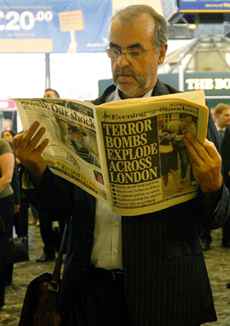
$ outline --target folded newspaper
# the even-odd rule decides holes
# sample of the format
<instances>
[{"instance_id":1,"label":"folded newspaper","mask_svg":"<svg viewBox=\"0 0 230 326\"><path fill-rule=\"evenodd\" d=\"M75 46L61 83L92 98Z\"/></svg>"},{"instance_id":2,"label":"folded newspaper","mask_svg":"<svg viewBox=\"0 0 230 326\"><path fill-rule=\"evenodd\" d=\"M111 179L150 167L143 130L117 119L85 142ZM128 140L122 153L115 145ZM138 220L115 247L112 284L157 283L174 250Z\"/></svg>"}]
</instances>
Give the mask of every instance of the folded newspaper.
<instances>
[{"instance_id":1,"label":"folded newspaper","mask_svg":"<svg viewBox=\"0 0 230 326\"><path fill-rule=\"evenodd\" d=\"M44 137L49 138L50 142L43 154L53 172L83 189L97 198L102 198L109 201L114 212L123 216L138 215L156 211L193 199L197 192L197 184L193 176L183 139L185 132L190 132L203 143L207 133L208 114L203 91L194 91L162 96L115 101L95 106L91 102L60 99L46 99L42 98L28 99L16 99L17 105L24 131L36 120L47 129Z\"/></svg>"}]
</instances>

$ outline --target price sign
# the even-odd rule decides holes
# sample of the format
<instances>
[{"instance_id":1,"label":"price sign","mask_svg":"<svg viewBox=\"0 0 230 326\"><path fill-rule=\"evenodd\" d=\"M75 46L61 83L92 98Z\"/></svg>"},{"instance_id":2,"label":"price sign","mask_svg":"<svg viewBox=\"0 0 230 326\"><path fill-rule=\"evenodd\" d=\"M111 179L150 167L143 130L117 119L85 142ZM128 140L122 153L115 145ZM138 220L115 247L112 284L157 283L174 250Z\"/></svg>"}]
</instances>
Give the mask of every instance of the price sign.
<instances>
[{"instance_id":1,"label":"price sign","mask_svg":"<svg viewBox=\"0 0 230 326\"><path fill-rule=\"evenodd\" d=\"M104 51L107 39L106 40L108 26L112 13L112 0L96 0L92 1L88 0L70 0L66 1L60 0L16 0L6 1L0 0L0 52L95 52ZM63 28L63 23L69 28ZM75 21L77 13L78 21Z\"/></svg>"},{"instance_id":2,"label":"price sign","mask_svg":"<svg viewBox=\"0 0 230 326\"><path fill-rule=\"evenodd\" d=\"M27 10L20 12L14 10L4 11L0 10L0 31L28 31L33 30L36 24L42 22L48 22L46 23L52 22L53 16L53 12L49 10L50 11L45 11L41 10L36 12L34 12Z\"/></svg>"}]
</instances>

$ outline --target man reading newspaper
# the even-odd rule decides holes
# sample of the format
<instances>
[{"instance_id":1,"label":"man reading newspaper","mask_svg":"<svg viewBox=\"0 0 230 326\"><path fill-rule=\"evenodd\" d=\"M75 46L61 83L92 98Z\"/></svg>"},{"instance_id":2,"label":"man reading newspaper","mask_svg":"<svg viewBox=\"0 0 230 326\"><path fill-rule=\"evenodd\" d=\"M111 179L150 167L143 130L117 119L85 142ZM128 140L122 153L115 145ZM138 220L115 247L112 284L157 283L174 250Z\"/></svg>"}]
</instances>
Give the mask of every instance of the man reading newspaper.
<instances>
[{"instance_id":1,"label":"man reading newspaper","mask_svg":"<svg viewBox=\"0 0 230 326\"><path fill-rule=\"evenodd\" d=\"M51 172L42 156L49 140L40 141L45 131L38 122L34 122L30 128L16 138L14 142L16 154L28 170L38 193L40 204L54 215L61 214L70 219L70 245L65 264L63 283L60 296L60 311L63 326L98 326L104 324L112 326L124 325L137 326L197 326L207 322L215 321L216 317L209 280L199 240L199 234L203 228L216 228L225 222L230 212L228 191L223 183L221 172L221 159L216 147L216 131L210 117L208 128L208 138L201 144L191 132L187 132L183 139L193 170L193 174L199 185L199 191L196 198L156 212L137 216L124 217L115 215L106 201L96 199L78 187L55 175ZM152 7L144 5L134 5L121 10L112 17L107 53L111 61L114 84L105 90L104 94L93 103L98 104L119 99L163 95L177 92L173 88L159 81L157 75L158 65L163 63L167 47L167 22Z\"/></svg>"}]
</instances>

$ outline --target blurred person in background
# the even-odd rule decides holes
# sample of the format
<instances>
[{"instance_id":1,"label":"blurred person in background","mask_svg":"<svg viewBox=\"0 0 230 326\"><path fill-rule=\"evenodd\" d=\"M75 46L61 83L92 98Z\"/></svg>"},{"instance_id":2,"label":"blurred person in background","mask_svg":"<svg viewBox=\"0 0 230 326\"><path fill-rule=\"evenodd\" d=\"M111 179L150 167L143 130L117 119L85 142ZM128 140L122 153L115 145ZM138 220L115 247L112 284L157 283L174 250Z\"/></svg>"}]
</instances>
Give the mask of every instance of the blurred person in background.
<instances>
[{"instance_id":1,"label":"blurred person in background","mask_svg":"<svg viewBox=\"0 0 230 326\"><path fill-rule=\"evenodd\" d=\"M14 171L15 160L13 152L11 147L8 142L3 139L0 139L0 169L1 173L0 178L0 222L1 226L0 233L0 308L4 306L5 300L5 287L12 283L13 269L13 264L7 262L6 250L7 244L10 239L13 235L13 224L15 209L15 200L12 186L11 185L12 180Z\"/></svg>"},{"instance_id":2,"label":"blurred person in background","mask_svg":"<svg viewBox=\"0 0 230 326\"><path fill-rule=\"evenodd\" d=\"M55 253L58 251L61 237L63 231L64 225L62 222L58 221L59 226L54 228L53 225L53 220L47 215L47 211L42 209L39 207L39 203L34 202L34 206L37 211L39 218L39 225L41 238L43 242L44 246L43 248L43 252L40 257L36 259L36 261L41 263L49 261L53 261L55 258ZM60 96L57 90L50 88L46 88L44 91L43 98L51 99L60 98ZM33 194L31 200L33 201ZM55 216L54 218L56 220L57 220Z\"/></svg>"},{"instance_id":3,"label":"blurred person in background","mask_svg":"<svg viewBox=\"0 0 230 326\"><path fill-rule=\"evenodd\" d=\"M15 156L15 160L14 171L12 180L11 185L14 191L15 203L15 216L14 220L15 230L18 236L19 236L20 230L20 202L21 198L20 183L20 170L21 166L19 161L18 161ZM11 130L3 130L1 134L1 138L5 139L10 145L12 149L12 147L13 137L14 139L15 133Z\"/></svg>"},{"instance_id":4,"label":"blurred person in background","mask_svg":"<svg viewBox=\"0 0 230 326\"><path fill-rule=\"evenodd\" d=\"M229 178L230 164L230 130L229 132L230 124L230 104L220 103L214 108L214 118L220 140L220 144L222 160L223 164L222 165L223 174L225 181L225 182L229 189L230 189ZM230 248L230 220L227 220L222 229L222 246L225 248Z\"/></svg>"},{"instance_id":5,"label":"blurred person in background","mask_svg":"<svg viewBox=\"0 0 230 326\"><path fill-rule=\"evenodd\" d=\"M211 109L213 118L218 132L220 148L220 152L222 157L222 166L223 174L225 181L225 183L230 190L229 174L230 168L230 130L229 132L230 124L230 105L225 103L218 103L215 107ZM230 248L230 222L228 219L222 228L222 246L225 248ZM201 241L203 250L209 250L211 245L212 239L211 232L209 229L205 229L201 235Z\"/></svg>"},{"instance_id":6,"label":"blurred person in background","mask_svg":"<svg viewBox=\"0 0 230 326\"><path fill-rule=\"evenodd\" d=\"M5 140L11 144L12 144L13 139L15 135L15 134L12 130L8 129L10 130L3 130L1 133L1 138L5 139Z\"/></svg>"},{"instance_id":7,"label":"blurred person in background","mask_svg":"<svg viewBox=\"0 0 230 326\"><path fill-rule=\"evenodd\" d=\"M57 90L50 88L46 88L44 91L44 93L43 97L46 98L60 98L60 95Z\"/></svg>"}]
</instances>

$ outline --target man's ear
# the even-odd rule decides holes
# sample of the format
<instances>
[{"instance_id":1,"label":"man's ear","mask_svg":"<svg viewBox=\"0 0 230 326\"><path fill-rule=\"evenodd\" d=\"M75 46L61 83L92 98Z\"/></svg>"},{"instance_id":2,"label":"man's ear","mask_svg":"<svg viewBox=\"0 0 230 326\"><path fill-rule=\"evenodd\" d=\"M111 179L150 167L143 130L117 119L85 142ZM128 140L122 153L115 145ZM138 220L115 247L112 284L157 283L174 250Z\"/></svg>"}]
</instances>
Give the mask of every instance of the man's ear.
<instances>
[{"instance_id":1,"label":"man's ear","mask_svg":"<svg viewBox=\"0 0 230 326\"><path fill-rule=\"evenodd\" d=\"M166 54L167 50L167 46L168 48L167 44L162 44L160 47L160 51L159 55L158 64L163 64Z\"/></svg>"}]
</instances>

